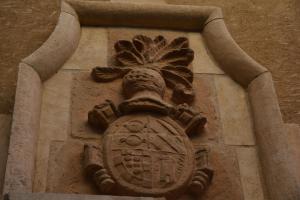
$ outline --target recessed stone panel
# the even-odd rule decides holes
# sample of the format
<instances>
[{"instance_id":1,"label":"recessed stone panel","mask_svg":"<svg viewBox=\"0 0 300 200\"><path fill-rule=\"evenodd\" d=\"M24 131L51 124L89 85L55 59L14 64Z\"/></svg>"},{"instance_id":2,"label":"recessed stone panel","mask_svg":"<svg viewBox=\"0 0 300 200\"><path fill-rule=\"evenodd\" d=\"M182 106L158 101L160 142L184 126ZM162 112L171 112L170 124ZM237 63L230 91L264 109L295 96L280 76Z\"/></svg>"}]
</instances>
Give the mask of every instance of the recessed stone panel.
<instances>
[{"instance_id":1,"label":"recessed stone panel","mask_svg":"<svg viewBox=\"0 0 300 200\"><path fill-rule=\"evenodd\" d=\"M40 122L39 137L37 146L36 165L35 169L34 190L36 192L45 192L47 178L47 174L50 144L52 140L58 140L63 141L67 139L70 132L70 111L71 95L72 73L67 71L62 70L56 74L49 80L44 83L43 88L43 95Z\"/></svg>"},{"instance_id":2,"label":"recessed stone panel","mask_svg":"<svg viewBox=\"0 0 300 200\"><path fill-rule=\"evenodd\" d=\"M199 110L202 115L207 118L207 123L202 131L200 128L191 140L196 144L200 142L217 142L220 137L222 126L220 119L216 91L214 85L214 80L213 76L209 75L201 74L194 74L194 80L193 85L196 92L195 99L193 105L197 110Z\"/></svg>"},{"instance_id":3,"label":"recessed stone panel","mask_svg":"<svg viewBox=\"0 0 300 200\"><path fill-rule=\"evenodd\" d=\"M82 153L84 145L84 142L80 141L70 140L66 142L54 141L51 143L49 163L47 179L47 183L46 192L53 193L68 193L91 194L97 194L95 187L86 177L83 170L82 165L82 161L83 157Z\"/></svg>"},{"instance_id":4,"label":"recessed stone panel","mask_svg":"<svg viewBox=\"0 0 300 200\"><path fill-rule=\"evenodd\" d=\"M244 200L263 200L264 198L263 190L263 186L261 181L260 172L261 174L259 162L256 149L255 147L237 147L236 150L238 159L240 175L243 188L244 198Z\"/></svg>"},{"instance_id":5,"label":"recessed stone panel","mask_svg":"<svg viewBox=\"0 0 300 200\"><path fill-rule=\"evenodd\" d=\"M225 144L232 145L255 145L255 140L254 136L252 120L248 102L248 97L246 91L239 85L227 76L221 75L216 75L215 78L216 89L222 124L222 136Z\"/></svg>"},{"instance_id":6,"label":"recessed stone panel","mask_svg":"<svg viewBox=\"0 0 300 200\"><path fill-rule=\"evenodd\" d=\"M190 43L190 47L195 51L195 54L193 64L193 72L197 74L197 73L212 74L224 74L223 70L219 68L218 64L216 62L210 53L205 44L203 37L200 32L190 32L188 35Z\"/></svg>"},{"instance_id":7,"label":"recessed stone panel","mask_svg":"<svg viewBox=\"0 0 300 200\"><path fill-rule=\"evenodd\" d=\"M107 29L105 28L93 27L83 27L81 30L81 35L78 47L75 52L68 61L64 64L63 69L72 69L89 70L96 66L106 66L107 64Z\"/></svg>"},{"instance_id":8,"label":"recessed stone panel","mask_svg":"<svg viewBox=\"0 0 300 200\"><path fill-rule=\"evenodd\" d=\"M214 171L214 178L210 186L200 199L219 200L239 200L243 199L243 190L242 185L240 180L239 167L236 153L234 147L223 145L209 145L209 155L208 159Z\"/></svg>"},{"instance_id":9,"label":"recessed stone panel","mask_svg":"<svg viewBox=\"0 0 300 200\"><path fill-rule=\"evenodd\" d=\"M73 81L72 90L71 117L71 133L72 137L84 139L100 138L103 132L98 132L94 130L87 124L88 116L88 112L93 109L95 105L103 103L106 99L110 99L117 104L121 102L122 98L122 93L120 93L121 88L121 80L116 80L112 82L102 83L98 83L93 81L91 77L90 72L75 72Z\"/></svg>"}]
</instances>

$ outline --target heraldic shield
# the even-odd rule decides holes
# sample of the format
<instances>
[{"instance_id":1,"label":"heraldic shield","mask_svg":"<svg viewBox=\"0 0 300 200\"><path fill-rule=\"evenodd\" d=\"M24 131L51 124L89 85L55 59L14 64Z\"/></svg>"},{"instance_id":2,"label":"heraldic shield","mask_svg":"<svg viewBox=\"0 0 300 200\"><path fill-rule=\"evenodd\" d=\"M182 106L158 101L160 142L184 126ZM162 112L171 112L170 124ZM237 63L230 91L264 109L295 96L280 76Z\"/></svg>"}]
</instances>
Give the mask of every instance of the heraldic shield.
<instances>
[{"instance_id":1,"label":"heraldic shield","mask_svg":"<svg viewBox=\"0 0 300 200\"><path fill-rule=\"evenodd\" d=\"M111 172L113 178L117 178L120 183L130 190L149 195L161 195L176 191L181 184L187 185L193 173L193 168L189 167L194 165L193 147L183 129L175 123L170 118L155 116L150 115L131 115L123 117L115 121L107 130L105 137L104 153L106 158L104 161L109 172ZM109 155L112 157L107 157Z\"/></svg>"},{"instance_id":2,"label":"heraldic shield","mask_svg":"<svg viewBox=\"0 0 300 200\"><path fill-rule=\"evenodd\" d=\"M193 59L193 51L190 49L186 38L176 38L169 45L163 36L157 36L154 40L145 36L139 35L134 37L132 42L123 40L119 41L115 44L116 53L116 59L119 65L112 67L95 67L92 71L91 76L97 82L111 81L118 78L123 78L122 88L125 99L120 105L116 106L109 100L94 107L88 114L88 124L100 132L104 132L101 146L86 144L84 151L84 166L88 175L95 183L102 194L163 197L170 199L176 199L187 192L198 196L203 193L212 180L213 172L209 166L207 157L208 151L204 148L195 150L189 136L199 130L203 129L206 123L206 118L190 106L195 95L192 86L193 74L187 66ZM174 91L171 100L175 105L163 99L167 85Z\"/></svg>"}]
</instances>

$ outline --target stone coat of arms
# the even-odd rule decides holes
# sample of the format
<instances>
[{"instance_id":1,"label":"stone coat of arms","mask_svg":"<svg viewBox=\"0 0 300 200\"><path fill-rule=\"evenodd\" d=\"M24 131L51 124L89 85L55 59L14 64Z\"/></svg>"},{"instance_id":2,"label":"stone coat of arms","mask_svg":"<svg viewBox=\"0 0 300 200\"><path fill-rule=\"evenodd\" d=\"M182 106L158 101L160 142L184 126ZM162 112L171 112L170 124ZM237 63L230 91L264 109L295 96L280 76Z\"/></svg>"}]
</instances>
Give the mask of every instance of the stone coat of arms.
<instances>
[{"instance_id":1,"label":"stone coat of arms","mask_svg":"<svg viewBox=\"0 0 300 200\"><path fill-rule=\"evenodd\" d=\"M84 153L84 166L87 173L94 181L101 193L108 194L139 196L165 197L169 199L174 199L185 193L200 195L206 188L212 180L213 172L207 161L207 152L206 148L195 150L189 136L205 125L207 119L188 105L193 101L194 93L192 85L193 74L187 66L193 61L194 53L189 47L188 40L183 37L176 38L169 44L163 36L158 36L154 39L141 35L137 35L131 41L121 40L115 44L117 66L111 67L96 67L92 70L91 77L98 82L111 81L118 78L123 78L123 92L125 99L118 107L110 99L94 107L88 114L88 123L94 128L104 131L103 142L101 146L85 144ZM167 86L173 89L172 100L175 105L166 102L163 98Z\"/></svg>"}]
</instances>

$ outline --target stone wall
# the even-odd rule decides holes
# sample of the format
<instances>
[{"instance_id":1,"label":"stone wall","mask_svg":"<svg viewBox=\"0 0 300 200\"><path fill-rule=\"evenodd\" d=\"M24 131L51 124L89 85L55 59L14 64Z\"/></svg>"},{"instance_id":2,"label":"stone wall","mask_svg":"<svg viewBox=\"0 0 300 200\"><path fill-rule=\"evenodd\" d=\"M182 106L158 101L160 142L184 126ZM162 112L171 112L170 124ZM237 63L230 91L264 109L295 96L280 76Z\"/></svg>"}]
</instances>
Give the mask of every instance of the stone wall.
<instances>
[{"instance_id":1,"label":"stone wall","mask_svg":"<svg viewBox=\"0 0 300 200\"><path fill-rule=\"evenodd\" d=\"M300 94L300 68L296 66L300 64L300 59L299 55L300 51L299 45L300 41L297 37L300 33L299 23L300 13L300 4L295 0L266 0L262 1L254 0L236 0L232 1L210 0L165 0L157 0L156 3L184 4L199 5L215 5L221 7L223 10L226 22L230 31L237 42L244 50L256 60L269 69L273 75L283 115L285 121L291 123L299 123L300 119L300 104L299 100ZM1 2L0 7L1 35L0 42L0 112L5 116L0 118L1 123L5 128L10 126L10 114L13 108L17 66L20 60L28 55L36 49L45 41L52 31L56 23L59 9L59 1L54 1L10 1ZM9 128L6 128L5 132L1 130L1 138L7 138ZM6 152L6 147L8 143L4 141L0 148L1 152ZM0 168L5 165L6 157L1 155ZM139 3L146 3L144 0Z\"/></svg>"},{"instance_id":2,"label":"stone wall","mask_svg":"<svg viewBox=\"0 0 300 200\"><path fill-rule=\"evenodd\" d=\"M95 105L110 99L117 105L122 102L123 97L120 92L122 87L122 80L116 80L111 82L99 83L92 81L90 75L91 69L95 66L104 66L113 62L115 53L114 44L121 39L129 40L138 33L152 37L162 35L169 41L177 37L187 37L195 54L194 60L190 66L194 74L193 86L196 92L194 107L206 117L208 122L204 130L197 130L195 134L191 139L196 150L205 147L209 150L208 159L215 172L213 183L208 189L203 198L214 200L220 199L241 200L264 200L264 195L261 181L260 166L257 154L257 146L255 140L247 93L244 89L230 78L219 68L204 42L203 36L196 32L187 32L151 29L82 27L80 41L77 49L72 56L57 73L43 84L43 93L40 126L35 168L35 176L33 188L33 192L99 194L93 183L86 179L81 161L84 144L103 144L101 133L97 132L87 124L87 114ZM171 92L168 88L164 100L170 103Z\"/></svg>"}]
</instances>

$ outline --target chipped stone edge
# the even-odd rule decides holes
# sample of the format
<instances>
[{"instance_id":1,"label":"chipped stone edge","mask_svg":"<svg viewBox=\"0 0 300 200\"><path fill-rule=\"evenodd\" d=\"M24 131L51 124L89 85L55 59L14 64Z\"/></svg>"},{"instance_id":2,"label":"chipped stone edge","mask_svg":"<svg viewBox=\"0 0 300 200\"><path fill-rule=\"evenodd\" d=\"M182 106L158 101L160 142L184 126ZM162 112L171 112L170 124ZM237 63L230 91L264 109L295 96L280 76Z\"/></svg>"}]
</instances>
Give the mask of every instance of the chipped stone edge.
<instances>
[{"instance_id":1,"label":"chipped stone edge","mask_svg":"<svg viewBox=\"0 0 300 200\"><path fill-rule=\"evenodd\" d=\"M36 145L39 128L40 115L42 96L42 82L46 80L56 73L64 63L72 54L75 50L78 44L80 37L80 24L76 13L72 7L65 2L61 3L61 12L56 26L49 38L45 41L43 45L30 55L22 60L19 64L18 78L16 92L15 102L11 128L11 132L8 153L3 190L3 194L14 192L22 192L31 193L33 185L35 162L35 157Z\"/></svg>"},{"instance_id":2,"label":"chipped stone edge","mask_svg":"<svg viewBox=\"0 0 300 200\"><path fill-rule=\"evenodd\" d=\"M80 37L80 24L78 20L78 17L75 11L70 5L63 1L62 1L60 14L57 25L52 33L49 38L45 41L41 47L40 47L30 55L22 60L22 63L25 63L35 69L41 78L42 81L49 79L52 75L56 73L70 56L74 53L78 45Z\"/></svg>"},{"instance_id":3,"label":"chipped stone edge","mask_svg":"<svg viewBox=\"0 0 300 200\"><path fill-rule=\"evenodd\" d=\"M255 61L242 50L233 39L227 29L220 8L215 7L168 5L162 5L119 3L92 1L72 0L68 0L69 5L63 2L63 9L60 17L60 21L66 20L64 16L70 15L79 20L82 25L105 26L118 26L137 27L154 28L177 29L189 31L201 31L205 41L209 49L221 67L231 78L244 87L248 89L249 98L254 118L254 125L256 134L260 160L262 165L263 176L268 196L275 200L289 199L293 200L298 191L294 182L297 177L289 173L289 163L280 161L281 156L288 157L286 150L281 148L287 145L283 138L284 132L282 119L271 77L267 69L262 66ZM52 76L61 66L66 59L70 56L77 46L80 36L80 25L77 20L77 24L67 30L65 27L58 26L45 44L30 56L25 59L21 62L26 63L36 70L43 81ZM65 45L61 48L51 51L56 37ZM268 86L260 90L257 87L262 82ZM56 29L66 29L66 32L61 32ZM267 142L272 140L276 142L271 143ZM19 114L14 112L14 116ZM271 177L276 175L276 179ZM273 157L274 151L276 155ZM57 59L58 61L52 64Z\"/></svg>"}]
</instances>

